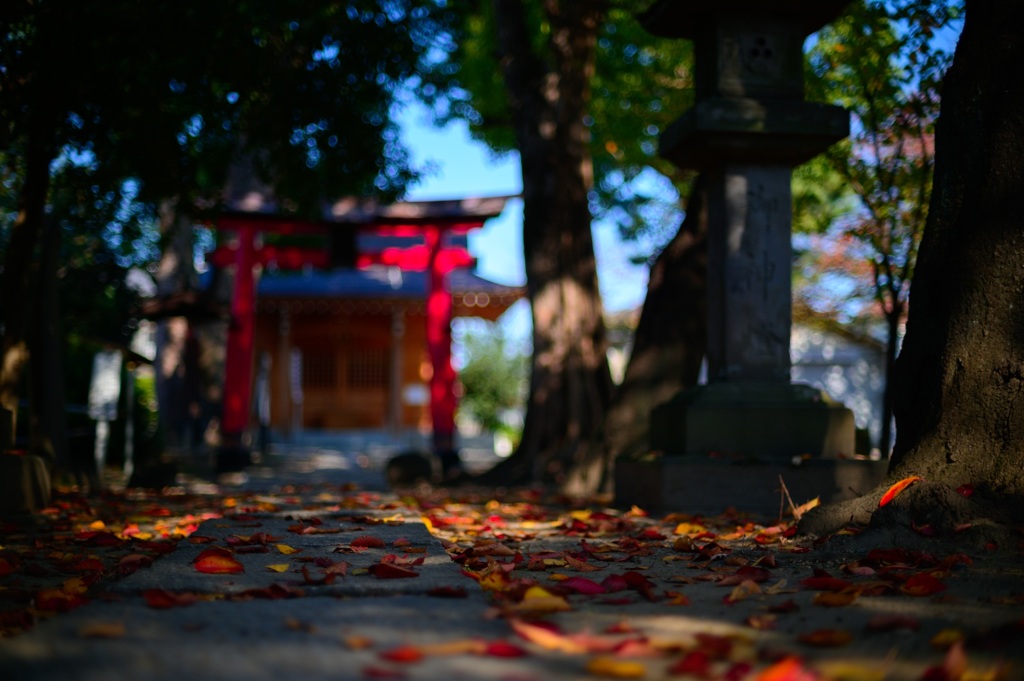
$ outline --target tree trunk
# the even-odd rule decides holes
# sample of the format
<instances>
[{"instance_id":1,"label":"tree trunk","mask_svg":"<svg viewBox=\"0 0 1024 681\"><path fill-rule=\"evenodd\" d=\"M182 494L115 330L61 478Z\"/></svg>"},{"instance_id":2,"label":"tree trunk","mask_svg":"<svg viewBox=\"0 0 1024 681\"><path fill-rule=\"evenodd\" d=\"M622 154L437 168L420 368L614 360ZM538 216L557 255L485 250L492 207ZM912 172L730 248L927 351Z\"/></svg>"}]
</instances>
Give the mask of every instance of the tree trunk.
<instances>
[{"instance_id":1,"label":"tree trunk","mask_svg":"<svg viewBox=\"0 0 1024 681\"><path fill-rule=\"evenodd\" d=\"M682 390L696 385L707 344L707 304L706 300L707 230L706 188L702 175L694 183L687 205L686 216L676 235L659 255L651 268L645 302L635 334L632 351L622 384L617 389L605 424L604 451L609 464L617 457L642 454L647 451L651 410Z\"/></svg>"},{"instance_id":2,"label":"tree trunk","mask_svg":"<svg viewBox=\"0 0 1024 681\"><path fill-rule=\"evenodd\" d=\"M49 167L55 153L51 140L52 130L48 124L49 117L39 111L33 118L32 128L29 132L25 161L25 180L18 197L17 215L11 229L0 287L0 293L3 335L0 345L0 441L0 452L14 447L17 425L17 410L21 395L23 369L29 357L28 338L28 315L34 301L31 284L31 272L45 214L45 209L50 183Z\"/></svg>"},{"instance_id":3,"label":"tree trunk","mask_svg":"<svg viewBox=\"0 0 1024 681\"><path fill-rule=\"evenodd\" d=\"M61 230L55 219L46 219L43 228L41 255L36 284L38 304L32 319L30 373L30 412L32 452L44 458L51 466L69 470L65 408L66 404L63 365L64 351L59 324L58 280L57 273L60 255Z\"/></svg>"},{"instance_id":4,"label":"tree trunk","mask_svg":"<svg viewBox=\"0 0 1024 681\"><path fill-rule=\"evenodd\" d=\"M1019 523L1024 507L1024 275L1024 234L1020 226L1019 199L1024 193L1024 81L1005 77L1004 65L1019 61L1024 39L1018 28L1024 20L1024 5L1014 0L970 0L954 61L944 81L941 114L937 125L934 187L912 287L907 333L896 365L893 385L897 434L888 472L889 481L859 499L814 509L800 521L801 532L830 535L851 522L885 528L888 541L908 546L920 539L912 528L929 527L931 547L945 536L961 548L969 544L1014 547L1019 538L999 522ZM892 482L912 476L923 478L883 507L880 496Z\"/></svg>"},{"instance_id":5,"label":"tree trunk","mask_svg":"<svg viewBox=\"0 0 1024 681\"><path fill-rule=\"evenodd\" d=\"M528 30L523 3L519 0L494 0L500 56L522 163L524 210L524 243L528 294L533 310L533 350L531 382L523 438L517 452L484 476L481 481L516 485L531 481L562 484L572 475L591 476L578 468L589 464L583 460L588 444L602 426L613 385L607 361L603 308L599 292L587 194L592 182L589 136L584 120L590 98L590 82L593 75L597 32L604 15L604 3L548 0L543 7L551 27L546 56L540 57L530 49L536 38Z\"/></svg>"},{"instance_id":6,"label":"tree trunk","mask_svg":"<svg viewBox=\"0 0 1024 681\"><path fill-rule=\"evenodd\" d=\"M1024 40L1019 28L1024 17L1024 5L1014 0L968 2L965 26L951 67L945 79L941 115L937 126L935 179L929 217L918 260L907 336L896 369L896 398L897 438L889 471L894 478L914 474L955 485L971 483L1004 493L1024 494L1024 266L1024 232L1021 228L1019 200L1024 191L1024 80L1006 77L1004 65L1019 62Z\"/></svg>"}]
</instances>

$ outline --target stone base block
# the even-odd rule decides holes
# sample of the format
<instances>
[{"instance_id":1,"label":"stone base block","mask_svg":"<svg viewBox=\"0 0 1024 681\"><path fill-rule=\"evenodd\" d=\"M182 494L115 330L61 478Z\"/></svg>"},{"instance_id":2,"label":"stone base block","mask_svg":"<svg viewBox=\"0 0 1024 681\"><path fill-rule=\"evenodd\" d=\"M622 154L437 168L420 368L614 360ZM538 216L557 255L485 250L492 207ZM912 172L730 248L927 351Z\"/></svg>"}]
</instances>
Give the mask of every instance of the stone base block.
<instances>
[{"instance_id":1,"label":"stone base block","mask_svg":"<svg viewBox=\"0 0 1024 681\"><path fill-rule=\"evenodd\" d=\"M855 452L855 426L852 412L843 406L830 403L819 390L804 385L784 384L717 383L686 390L651 412L650 450L668 455L704 456L711 454L755 460L789 461L799 456L828 457L853 456Z\"/></svg>"},{"instance_id":2,"label":"stone base block","mask_svg":"<svg viewBox=\"0 0 1024 681\"><path fill-rule=\"evenodd\" d=\"M789 504L782 490L783 483L797 506L817 497L824 503L858 497L883 483L889 462L854 459L811 459L796 465L780 463L755 463L706 458L660 456L645 460L619 459L615 465L615 504L627 507L633 505L658 513L677 512L708 515L721 513L731 508L771 520L777 520L781 509L788 518Z\"/></svg>"},{"instance_id":3,"label":"stone base block","mask_svg":"<svg viewBox=\"0 0 1024 681\"><path fill-rule=\"evenodd\" d=\"M45 460L41 457L33 455L0 454L0 513L18 513L33 512L49 506L51 498L51 479Z\"/></svg>"}]
</instances>

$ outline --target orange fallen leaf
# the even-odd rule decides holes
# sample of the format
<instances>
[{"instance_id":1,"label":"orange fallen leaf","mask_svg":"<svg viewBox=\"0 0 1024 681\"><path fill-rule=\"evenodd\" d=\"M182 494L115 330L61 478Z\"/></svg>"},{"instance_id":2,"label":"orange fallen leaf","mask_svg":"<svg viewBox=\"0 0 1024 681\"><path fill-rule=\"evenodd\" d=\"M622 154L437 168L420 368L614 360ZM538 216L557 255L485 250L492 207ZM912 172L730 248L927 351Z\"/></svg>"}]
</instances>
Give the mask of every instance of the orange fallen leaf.
<instances>
[{"instance_id":1,"label":"orange fallen leaf","mask_svg":"<svg viewBox=\"0 0 1024 681\"><path fill-rule=\"evenodd\" d=\"M599 676L615 678L642 678L646 673L646 666L640 662L629 660L624 660L608 656L597 656L588 661L585 669L590 673Z\"/></svg>"},{"instance_id":2,"label":"orange fallen leaf","mask_svg":"<svg viewBox=\"0 0 1024 681\"><path fill-rule=\"evenodd\" d=\"M510 619L509 624L516 633L525 640L546 649L571 654L581 654L587 652L587 648L579 642L568 637L555 626L544 623L532 623L517 619Z\"/></svg>"},{"instance_id":3,"label":"orange fallen leaf","mask_svg":"<svg viewBox=\"0 0 1024 681\"><path fill-rule=\"evenodd\" d=\"M910 476L897 482L890 487L881 498L878 505L882 507L886 505L892 501L909 486L918 481L923 479L919 476Z\"/></svg>"},{"instance_id":4,"label":"orange fallen leaf","mask_svg":"<svg viewBox=\"0 0 1024 681\"><path fill-rule=\"evenodd\" d=\"M851 604L857 599L860 594L860 589L856 587L848 587L840 591L836 592L827 591L816 593L812 602L816 605L827 607L843 607Z\"/></svg>"},{"instance_id":5,"label":"orange fallen leaf","mask_svg":"<svg viewBox=\"0 0 1024 681\"><path fill-rule=\"evenodd\" d=\"M819 677L807 669L799 658L789 656L775 663L763 671L756 677L756 681L815 681Z\"/></svg>"},{"instance_id":6,"label":"orange fallen leaf","mask_svg":"<svg viewBox=\"0 0 1024 681\"><path fill-rule=\"evenodd\" d=\"M218 552L214 552L209 549L200 554L194 562L194 566L197 571L206 574L235 574L244 572L244 566L236 560L229 554Z\"/></svg>"}]
</instances>

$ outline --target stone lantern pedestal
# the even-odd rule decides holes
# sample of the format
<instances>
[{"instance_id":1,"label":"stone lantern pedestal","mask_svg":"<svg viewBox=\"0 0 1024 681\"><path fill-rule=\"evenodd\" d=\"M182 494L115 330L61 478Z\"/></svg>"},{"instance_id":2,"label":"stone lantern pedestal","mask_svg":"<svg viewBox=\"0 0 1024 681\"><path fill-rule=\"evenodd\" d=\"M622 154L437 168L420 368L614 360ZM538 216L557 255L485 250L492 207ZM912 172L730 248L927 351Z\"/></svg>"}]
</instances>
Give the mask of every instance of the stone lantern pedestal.
<instances>
[{"instance_id":1,"label":"stone lantern pedestal","mask_svg":"<svg viewBox=\"0 0 1024 681\"><path fill-rule=\"evenodd\" d=\"M768 498L777 513L782 481L791 478L799 492L830 499L851 495L847 479L835 479L838 463L854 456L855 427L852 413L810 386L790 384L792 169L849 135L849 114L842 108L803 100L803 44L806 36L837 16L849 0L780 0L770 3L736 0L707 3L690 0L661 0L640 18L645 28L654 35L695 40L695 105L661 134L660 153L680 167L698 169L706 176L708 189L708 385L684 391L652 412L648 457L616 462L616 496L620 502L666 507L678 496L680 510L709 512L731 506L763 511ZM729 476L731 495L715 479Z\"/></svg>"}]
</instances>

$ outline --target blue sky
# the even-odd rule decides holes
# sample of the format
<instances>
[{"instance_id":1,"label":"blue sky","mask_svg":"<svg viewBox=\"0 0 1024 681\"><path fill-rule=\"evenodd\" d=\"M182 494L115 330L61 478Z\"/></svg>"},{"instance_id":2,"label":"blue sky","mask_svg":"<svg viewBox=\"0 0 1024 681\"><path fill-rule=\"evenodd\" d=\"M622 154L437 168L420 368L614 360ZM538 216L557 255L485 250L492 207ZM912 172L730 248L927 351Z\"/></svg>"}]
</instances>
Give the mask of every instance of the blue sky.
<instances>
[{"instance_id":1,"label":"blue sky","mask_svg":"<svg viewBox=\"0 0 1024 681\"><path fill-rule=\"evenodd\" d=\"M411 200L429 200L476 196L515 195L521 192L520 168L516 154L494 159L485 146L471 139L464 123L454 123L440 130L425 121L423 110L411 105L397 115L414 164L421 167L431 161L438 170L409 192L407 198ZM480 230L470 235L470 249L478 261L477 274L503 284L520 285L526 282L521 238L522 212L521 200L510 201L502 215L490 221ZM614 226L597 222L594 227L595 245L602 296L606 310L617 311L642 305L647 281L647 267L630 264L627 250L621 246ZM521 304L507 312L502 321L509 333L518 336L529 331L529 313Z\"/></svg>"}]
</instances>

